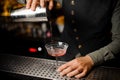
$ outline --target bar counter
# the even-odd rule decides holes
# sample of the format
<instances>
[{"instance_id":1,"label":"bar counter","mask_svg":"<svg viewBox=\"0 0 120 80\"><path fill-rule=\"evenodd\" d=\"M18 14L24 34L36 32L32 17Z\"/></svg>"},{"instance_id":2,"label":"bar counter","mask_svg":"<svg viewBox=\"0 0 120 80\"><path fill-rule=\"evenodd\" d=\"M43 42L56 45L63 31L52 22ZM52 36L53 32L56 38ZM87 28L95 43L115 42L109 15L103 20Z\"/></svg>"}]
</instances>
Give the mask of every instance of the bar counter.
<instances>
[{"instance_id":1,"label":"bar counter","mask_svg":"<svg viewBox=\"0 0 120 80\"><path fill-rule=\"evenodd\" d=\"M74 77L70 78L69 78L65 76L63 76L63 77L59 75L60 74L56 72L56 63L55 65L56 61L55 60L45 59L32 57L24 56L9 54L0 54L0 71L2 80L6 80L6 77L9 80L15 79L16 80L120 80L120 68L111 67L107 67L103 66L95 67L86 77L79 79L75 79ZM60 61L59 60L59 65L63 64L66 62Z\"/></svg>"}]
</instances>

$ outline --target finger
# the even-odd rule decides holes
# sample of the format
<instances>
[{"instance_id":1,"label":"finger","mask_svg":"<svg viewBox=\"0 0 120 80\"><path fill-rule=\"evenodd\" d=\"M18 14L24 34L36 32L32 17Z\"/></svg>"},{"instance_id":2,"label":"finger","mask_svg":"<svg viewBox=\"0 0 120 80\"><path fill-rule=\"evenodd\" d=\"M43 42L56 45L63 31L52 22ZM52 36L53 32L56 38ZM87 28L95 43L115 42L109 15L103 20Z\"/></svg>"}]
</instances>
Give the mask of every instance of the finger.
<instances>
[{"instance_id":1,"label":"finger","mask_svg":"<svg viewBox=\"0 0 120 80\"><path fill-rule=\"evenodd\" d=\"M82 72L84 70L80 69L75 69L75 70L67 74L68 77L71 77L76 75Z\"/></svg>"},{"instance_id":2,"label":"finger","mask_svg":"<svg viewBox=\"0 0 120 80\"><path fill-rule=\"evenodd\" d=\"M57 71L57 72L61 72L62 70L67 68L69 66L66 64L64 64L58 68Z\"/></svg>"},{"instance_id":3,"label":"finger","mask_svg":"<svg viewBox=\"0 0 120 80\"><path fill-rule=\"evenodd\" d=\"M34 0L32 1L31 10L35 10L37 5L37 1L39 0Z\"/></svg>"},{"instance_id":4,"label":"finger","mask_svg":"<svg viewBox=\"0 0 120 80\"><path fill-rule=\"evenodd\" d=\"M45 1L44 0L40 0L40 5L41 7L45 7Z\"/></svg>"},{"instance_id":5,"label":"finger","mask_svg":"<svg viewBox=\"0 0 120 80\"><path fill-rule=\"evenodd\" d=\"M64 64L57 69L58 72L60 72L66 68L72 65L73 64L73 60L71 61L70 61Z\"/></svg>"},{"instance_id":6,"label":"finger","mask_svg":"<svg viewBox=\"0 0 120 80\"><path fill-rule=\"evenodd\" d=\"M26 8L29 9L32 3L32 0L27 0Z\"/></svg>"},{"instance_id":7,"label":"finger","mask_svg":"<svg viewBox=\"0 0 120 80\"><path fill-rule=\"evenodd\" d=\"M88 70L84 70L83 72L75 76L75 77L79 79L80 78L84 77L86 75L87 71Z\"/></svg>"},{"instance_id":8,"label":"finger","mask_svg":"<svg viewBox=\"0 0 120 80\"><path fill-rule=\"evenodd\" d=\"M65 75L69 73L74 70L76 70L74 69L76 68L71 66L67 68L60 72L60 75L64 76Z\"/></svg>"},{"instance_id":9,"label":"finger","mask_svg":"<svg viewBox=\"0 0 120 80\"><path fill-rule=\"evenodd\" d=\"M69 66L70 66L69 62L66 63L60 66L57 70L59 72L60 72L65 69Z\"/></svg>"},{"instance_id":10,"label":"finger","mask_svg":"<svg viewBox=\"0 0 120 80\"><path fill-rule=\"evenodd\" d=\"M49 9L50 11L53 7L53 0L50 0L49 5Z\"/></svg>"}]
</instances>

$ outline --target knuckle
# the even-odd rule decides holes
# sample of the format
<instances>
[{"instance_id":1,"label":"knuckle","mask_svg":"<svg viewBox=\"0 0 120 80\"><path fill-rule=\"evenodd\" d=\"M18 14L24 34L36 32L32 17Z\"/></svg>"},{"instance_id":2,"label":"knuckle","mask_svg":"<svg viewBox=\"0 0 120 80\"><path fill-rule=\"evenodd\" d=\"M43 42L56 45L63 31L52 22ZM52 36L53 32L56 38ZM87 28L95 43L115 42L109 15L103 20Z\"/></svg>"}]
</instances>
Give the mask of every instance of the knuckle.
<instances>
[{"instance_id":1,"label":"knuckle","mask_svg":"<svg viewBox=\"0 0 120 80\"><path fill-rule=\"evenodd\" d=\"M84 73L83 72L82 77L86 75L86 73Z\"/></svg>"},{"instance_id":2,"label":"knuckle","mask_svg":"<svg viewBox=\"0 0 120 80\"><path fill-rule=\"evenodd\" d=\"M70 65L69 70L72 70L75 69L71 66Z\"/></svg>"},{"instance_id":3,"label":"knuckle","mask_svg":"<svg viewBox=\"0 0 120 80\"><path fill-rule=\"evenodd\" d=\"M79 69L76 70L78 74L79 73L82 71Z\"/></svg>"}]
</instances>

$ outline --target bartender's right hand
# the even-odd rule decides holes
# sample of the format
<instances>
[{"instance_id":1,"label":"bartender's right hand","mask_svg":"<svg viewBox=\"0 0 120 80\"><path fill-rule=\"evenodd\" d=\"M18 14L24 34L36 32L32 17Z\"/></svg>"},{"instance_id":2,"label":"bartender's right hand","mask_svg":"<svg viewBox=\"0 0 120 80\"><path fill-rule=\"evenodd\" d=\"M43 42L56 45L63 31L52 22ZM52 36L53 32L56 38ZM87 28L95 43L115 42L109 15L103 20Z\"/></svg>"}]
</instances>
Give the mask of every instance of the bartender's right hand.
<instances>
[{"instance_id":1,"label":"bartender's right hand","mask_svg":"<svg viewBox=\"0 0 120 80\"><path fill-rule=\"evenodd\" d=\"M35 10L37 6L46 7L46 3L50 3L48 4L48 8L50 11L53 7L53 0L27 0L26 8L28 9Z\"/></svg>"}]
</instances>

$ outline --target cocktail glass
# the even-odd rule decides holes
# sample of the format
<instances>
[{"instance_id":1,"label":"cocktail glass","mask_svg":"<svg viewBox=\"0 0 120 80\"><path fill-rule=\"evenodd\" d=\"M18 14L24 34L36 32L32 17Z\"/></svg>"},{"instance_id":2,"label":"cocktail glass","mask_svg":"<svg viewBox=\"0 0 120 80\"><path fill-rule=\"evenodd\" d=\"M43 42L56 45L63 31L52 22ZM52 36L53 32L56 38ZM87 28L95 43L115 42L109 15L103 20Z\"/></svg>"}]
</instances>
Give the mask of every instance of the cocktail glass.
<instances>
[{"instance_id":1,"label":"cocktail glass","mask_svg":"<svg viewBox=\"0 0 120 80\"><path fill-rule=\"evenodd\" d=\"M55 57L56 59L56 66L58 66L58 57L65 55L66 52L68 47L68 44L64 42L58 41L54 41L56 42L50 42L46 44L45 43L45 47L49 55Z\"/></svg>"}]
</instances>

